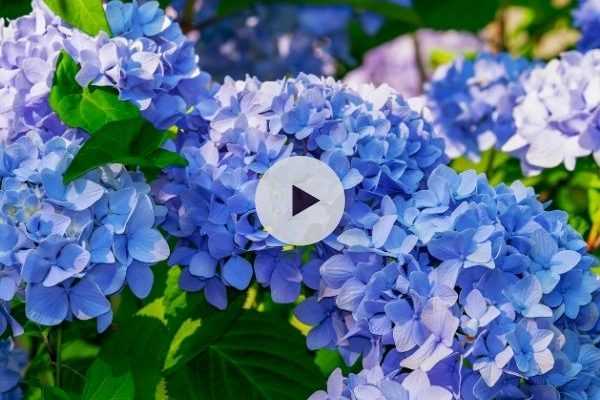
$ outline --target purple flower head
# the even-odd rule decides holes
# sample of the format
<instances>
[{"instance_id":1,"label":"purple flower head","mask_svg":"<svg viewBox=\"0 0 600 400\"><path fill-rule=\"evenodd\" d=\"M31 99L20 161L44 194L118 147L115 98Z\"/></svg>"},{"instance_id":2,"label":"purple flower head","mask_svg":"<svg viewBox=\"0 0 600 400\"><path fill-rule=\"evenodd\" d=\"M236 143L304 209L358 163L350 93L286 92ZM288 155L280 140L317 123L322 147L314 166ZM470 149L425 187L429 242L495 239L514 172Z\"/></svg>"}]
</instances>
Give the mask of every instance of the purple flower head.
<instances>
[{"instance_id":1,"label":"purple flower head","mask_svg":"<svg viewBox=\"0 0 600 400\"><path fill-rule=\"evenodd\" d=\"M327 391L317 391L308 400L344 400L348 399L359 400L450 400L454 398L450 392L441 386L432 385L428 376L424 372L417 370L407 375L399 376L386 376L381 367L377 366L369 369L365 368L359 374L350 374L346 379L341 375L341 371L337 369L329 376Z\"/></svg>"},{"instance_id":2,"label":"purple flower head","mask_svg":"<svg viewBox=\"0 0 600 400\"><path fill-rule=\"evenodd\" d=\"M42 1L35 0L33 4L33 10L30 14L11 21L5 26L3 21L0 27L0 76L0 94L3 100L0 109L0 141L12 140L32 129L43 128L50 135L60 135L64 129L49 105L47 99L52 83L54 72L54 66L68 31L48 10Z\"/></svg>"}]
</instances>

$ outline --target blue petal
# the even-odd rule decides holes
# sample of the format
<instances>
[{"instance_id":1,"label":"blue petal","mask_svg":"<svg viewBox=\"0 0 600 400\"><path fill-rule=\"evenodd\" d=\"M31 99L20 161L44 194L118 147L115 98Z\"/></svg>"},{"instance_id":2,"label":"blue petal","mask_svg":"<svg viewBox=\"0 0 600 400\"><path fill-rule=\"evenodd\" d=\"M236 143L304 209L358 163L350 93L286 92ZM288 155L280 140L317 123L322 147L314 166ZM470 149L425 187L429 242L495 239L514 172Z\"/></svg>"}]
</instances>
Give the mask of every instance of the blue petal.
<instances>
[{"instance_id":1,"label":"blue petal","mask_svg":"<svg viewBox=\"0 0 600 400\"><path fill-rule=\"evenodd\" d=\"M243 290L247 288L253 275L253 270L251 264L243 258L238 256L233 256L223 265L222 271L223 279L230 285L240 290Z\"/></svg>"},{"instance_id":2,"label":"blue petal","mask_svg":"<svg viewBox=\"0 0 600 400\"><path fill-rule=\"evenodd\" d=\"M149 295L153 284L153 274L149 265L137 262L133 262L127 269L127 281L128 285L137 298L144 299Z\"/></svg>"},{"instance_id":3,"label":"blue petal","mask_svg":"<svg viewBox=\"0 0 600 400\"><path fill-rule=\"evenodd\" d=\"M135 259L142 262L151 264L159 262L167 259L169 255L169 247L166 241L160 233L160 232L154 229L142 229L133 233L129 239L127 247L130 255Z\"/></svg>"},{"instance_id":4,"label":"blue petal","mask_svg":"<svg viewBox=\"0 0 600 400\"><path fill-rule=\"evenodd\" d=\"M71 305L71 310L75 317L82 320L92 319L110 311L110 304L98 286L92 281L88 279L83 279L70 289L69 294L69 298Z\"/></svg>"},{"instance_id":5,"label":"blue petal","mask_svg":"<svg viewBox=\"0 0 600 400\"><path fill-rule=\"evenodd\" d=\"M26 292L26 314L29 319L40 324L50 326L58 325L67 317L68 311L68 302L67 295L64 288L57 286L51 287L47 287L37 284L28 285Z\"/></svg>"},{"instance_id":6,"label":"blue petal","mask_svg":"<svg viewBox=\"0 0 600 400\"><path fill-rule=\"evenodd\" d=\"M193 275L203 278L210 278L215 276L217 264L217 260L212 257L208 252L200 251L195 254L190 261L189 266L189 272Z\"/></svg>"}]
</instances>

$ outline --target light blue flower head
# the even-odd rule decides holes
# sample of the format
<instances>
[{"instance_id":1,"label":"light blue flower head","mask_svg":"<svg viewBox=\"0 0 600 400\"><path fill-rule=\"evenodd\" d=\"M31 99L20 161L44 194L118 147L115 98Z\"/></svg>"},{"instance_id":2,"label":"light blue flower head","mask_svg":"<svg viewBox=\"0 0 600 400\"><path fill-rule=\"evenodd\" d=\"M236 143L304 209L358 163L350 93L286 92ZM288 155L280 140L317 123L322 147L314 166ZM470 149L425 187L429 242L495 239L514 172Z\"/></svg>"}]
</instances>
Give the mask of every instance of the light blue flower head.
<instances>
[{"instance_id":1,"label":"light blue flower head","mask_svg":"<svg viewBox=\"0 0 600 400\"><path fill-rule=\"evenodd\" d=\"M315 295L297 306L296 317L313 327L306 338L310 348L337 348L349 365L362 355L366 371L378 364L382 366L385 379L404 385L406 374L423 373L435 391L422 398L433 399L443 395L460 399L521 398L515 393L547 399L580 391L591 394L597 386L596 380L584 378L596 374L600 364L586 360L584 373L581 359L594 356L600 350L590 338L598 329L599 315L597 301L600 283L590 269L597 261L587 253L584 240L567 224L567 215L559 211L546 211L533 192L518 183L492 187L483 176L470 171L459 174L441 164L429 174L426 186L408 196L390 196L394 207L391 238L415 237L411 246L402 246L401 257L383 257L377 252L367 255L351 245L338 253L322 255L320 265L321 280ZM421 398L408 393L403 399ZM580 356L578 345L586 353Z\"/></svg>"},{"instance_id":2,"label":"light blue flower head","mask_svg":"<svg viewBox=\"0 0 600 400\"><path fill-rule=\"evenodd\" d=\"M113 316L107 296L117 292L126 285L139 297L145 297L151 288L153 278L150 265L165 259L170 255L168 245L155 226L162 212L154 204L149 195L150 189L140 173L131 173L119 165L110 165L94 171L65 186L62 175L79 148L80 142L71 131L44 142L36 131L31 131L11 144L0 145L0 177L1 181L0 202L0 233L2 237L0 254L1 276L1 299L8 302L23 289L27 318L42 325L57 325L67 318L87 319L98 318L98 330L104 330ZM13 323L6 309L3 327Z\"/></svg>"},{"instance_id":3,"label":"light blue flower head","mask_svg":"<svg viewBox=\"0 0 600 400\"><path fill-rule=\"evenodd\" d=\"M334 170L342 182L347 197L346 214L337 231L317 246L314 258L348 247L357 252L399 257L416 239L394 223L396 207L390 196L408 198L422 187L429 172L444 159L441 140L432 138L431 128L403 99L388 88L365 87L353 90L332 79L325 79L310 75L300 75L296 78L265 82L249 79L242 81L227 79L216 94L218 107L202 113L209 124L205 132L190 132L177 138L176 149L190 162L186 169L171 169L155 184L155 197L169 210L162 228L180 240L170 262L184 266L181 284L187 290L203 290L211 303L223 309L226 305L226 286L245 290L255 270L259 283L271 287L275 300L289 303L297 297L301 281L307 279L314 283L314 274L302 272L299 254L281 254L282 244L269 235L258 221L254 203L254 196L259 178L276 161L294 155L307 155L318 158Z\"/></svg>"},{"instance_id":4,"label":"light blue flower head","mask_svg":"<svg viewBox=\"0 0 600 400\"><path fill-rule=\"evenodd\" d=\"M480 53L473 60L462 57L445 67L440 68L434 75L426 90L427 104L431 111L436 131L445 141L447 155L452 158L464 156L477 160L481 152L493 148L500 148L515 132L515 125L512 113L517 100L523 91L519 78L531 68L531 63L523 59L516 59L507 54Z\"/></svg>"},{"instance_id":5,"label":"light blue flower head","mask_svg":"<svg viewBox=\"0 0 600 400\"><path fill-rule=\"evenodd\" d=\"M536 67L522 81L524 94L514 109L516 132L504 145L502 149L515 155L520 159L524 171L531 174L536 174L547 168L552 168L563 164L567 170L574 170L578 158L593 155L598 164L600 160L600 50L591 50L586 53L574 51L565 53L543 66Z\"/></svg>"}]
</instances>

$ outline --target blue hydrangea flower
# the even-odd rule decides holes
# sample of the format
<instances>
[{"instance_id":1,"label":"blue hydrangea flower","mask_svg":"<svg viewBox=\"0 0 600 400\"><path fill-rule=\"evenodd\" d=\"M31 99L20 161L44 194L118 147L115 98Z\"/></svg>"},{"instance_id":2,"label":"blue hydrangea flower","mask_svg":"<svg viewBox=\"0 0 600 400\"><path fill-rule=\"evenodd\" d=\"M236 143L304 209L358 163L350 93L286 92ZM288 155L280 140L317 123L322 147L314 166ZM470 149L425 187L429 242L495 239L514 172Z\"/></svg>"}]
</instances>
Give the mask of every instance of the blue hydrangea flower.
<instances>
[{"instance_id":1,"label":"blue hydrangea flower","mask_svg":"<svg viewBox=\"0 0 600 400\"><path fill-rule=\"evenodd\" d=\"M578 8L573 13L574 25L581 30L581 37L578 43L578 49L582 51L592 50L590 49L600 48L600 1L596 0L580 0Z\"/></svg>"},{"instance_id":2,"label":"blue hydrangea flower","mask_svg":"<svg viewBox=\"0 0 600 400\"><path fill-rule=\"evenodd\" d=\"M156 1L126 3L116 0L108 3L106 7L107 19L115 38L108 38L103 32L95 39L74 30L65 43L65 48L82 66L76 78L80 85L85 86L89 84L114 87L119 91L121 99L130 101L138 106L145 117L159 128L165 129L182 120L192 106L198 104L207 94L205 82L210 81L209 76L199 70L192 42L186 39L177 23L173 23L163 12Z\"/></svg>"},{"instance_id":3,"label":"blue hydrangea flower","mask_svg":"<svg viewBox=\"0 0 600 400\"><path fill-rule=\"evenodd\" d=\"M531 67L530 63L524 59L516 59L507 54L493 54L483 52L472 60L461 57L447 66L437 70L426 89L427 105L431 111L436 131L446 141L446 152L449 157L454 158L465 155L472 159L478 160L480 152L494 148L499 148L515 133L515 124L512 113L517 100L522 94L520 76L526 73Z\"/></svg>"},{"instance_id":4,"label":"blue hydrangea flower","mask_svg":"<svg viewBox=\"0 0 600 400\"><path fill-rule=\"evenodd\" d=\"M300 283L315 275L301 265L297 254L272 249L283 246L263 229L256 215L254 196L258 179L276 161L295 154L309 155L321 159L337 173L346 189L347 213L338 231L317 246L315 253L318 257L344 247L394 256L414 245L414 235L403 235L394 224L396 205L387 194L407 198L421 187L427 174L443 160L441 140L431 138L431 127L399 97L388 88L366 87L355 91L331 79L324 79L309 75L301 75L296 78L264 83L253 79L242 81L226 80L214 97L219 106L203 113L209 125L203 129L180 135L172 145L189 161L189 167L170 169L155 185L155 197L169 210L162 227L179 240L170 262L184 267L181 284L187 290L204 290L209 302L221 308L226 307L225 286L246 289L253 271L260 284L271 287L274 300L291 303L299 295ZM245 254L256 254L254 268L243 258ZM241 274L234 280L227 272L231 265Z\"/></svg>"},{"instance_id":5,"label":"blue hydrangea flower","mask_svg":"<svg viewBox=\"0 0 600 400\"><path fill-rule=\"evenodd\" d=\"M1 178L0 205L0 233L2 237L0 298L7 302L17 295L24 296L27 318L42 325L56 325L67 319L99 319L99 330L105 329L111 318L111 308L107 297L127 284L138 297L145 297L149 292L153 281L150 265L166 259L170 248L155 226L162 210L156 207L149 196L149 188L140 173L130 173L118 165L109 165L94 171L68 185L63 184L62 175L80 147L80 141L72 130L44 142L40 134L32 130L12 143L0 145ZM15 332L14 323L5 309L2 327L12 325Z\"/></svg>"},{"instance_id":6,"label":"blue hydrangea flower","mask_svg":"<svg viewBox=\"0 0 600 400\"><path fill-rule=\"evenodd\" d=\"M23 399L23 393L20 385L27 362L27 354L21 349L17 347L11 339L0 340L0 398L10 400Z\"/></svg>"},{"instance_id":7,"label":"blue hydrangea flower","mask_svg":"<svg viewBox=\"0 0 600 400\"><path fill-rule=\"evenodd\" d=\"M173 0L169 11L175 14L189 36L196 40L200 67L220 81L229 76L241 80L248 74L263 80L278 79L284 76L294 76L302 72L319 75L334 75L339 64L356 64L351 54L351 44L349 40L349 30L352 23L358 23L367 34L377 34L385 19L380 15L355 9L346 5L334 4L311 5L307 4L280 4L258 3L242 11L224 18L217 15L218 7L224 0L195 1L191 4L182 0ZM399 5L409 6L410 1L396 0Z\"/></svg>"},{"instance_id":8,"label":"blue hydrangea flower","mask_svg":"<svg viewBox=\"0 0 600 400\"><path fill-rule=\"evenodd\" d=\"M534 175L547 168L552 168L562 164L569 170L574 170L577 158L593 154L596 161L600 162L599 118L600 112L600 50L592 50L586 53L568 52L544 66L535 67L522 81L524 94L514 109L514 116L516 128L515 135L503 146L503 150L510 152L520 158L524 171Z\"/></svg>"},{"instance_id":9,"label":"blue hydrangea flower","mask_svg":"<svg viewBox=\"0 0 600 400\"><path fill-rule=\"evenodd\" d=\"M431 386L447 392L446 397L459 399L522 398L555 399L578 392L589 396L598 387L595 379L582 377L595 375L599 363L585 359L586 372L582 372L583 357L594 357L600 350L590 338L598 331L600 314L597 301L600 282L590 271L596 260L587 254L585 242L567 223L567 215L559 211L546 211L533 192L520 184L490 186L485 177L470 171L459 174L442 164L429 174L426 186L409 196L393 195L379 206L395 214L392 223L393 236L417 238L394 255L379 251L365 253L373 241L374 232L362 231L361 238L331 254L324 254L320 268L321 282L315 295L299 305L296 312L297 319L315 327L309 333L310 345L336 349L351 362L362 355L366 376L374 365L381 365L383 376L401 382L405 374L421 374ZM354 397L338 387L327 395L318 391L318 398ZM359 214L377 220L378 207ZM387 398L375 383L372 398ZM329 321L327 316L335 316L336 323L324 330L322 321ZM585 352L586 356L579 356L579 345Z\"/></svg>"},{"instance_id":10,"label":"blue hydrangea flower","mask_svg":"<svg viewBox=\"0 0 600 400\"><path fill-rule=\"evenodd\" d=\"M130 3L125 4L117 0L107 3L107 18L115 37L109 39L104 32L94 38L67 26L47 8L41 0L34 0L31 14L15 19L0 29L0 39L3 44L0 49L0 93L5 101L0 109L0 141L11 140L33 129L39 129L46 137L61 135L65 128L48 105L48 95L52 84L56 61L61 51L66 50L82 66L76 79L83 87L89 84L114 87L118 90L122 99L130 101L139 107L145 117L160 128L167 128L176 123L184 125L188 110L194 105L205 102L210 98L215 86L208 75L199 70L192 42L186 40L177 24L171 22L158 7L158 2Z\"/></svg>"}]
</instances>

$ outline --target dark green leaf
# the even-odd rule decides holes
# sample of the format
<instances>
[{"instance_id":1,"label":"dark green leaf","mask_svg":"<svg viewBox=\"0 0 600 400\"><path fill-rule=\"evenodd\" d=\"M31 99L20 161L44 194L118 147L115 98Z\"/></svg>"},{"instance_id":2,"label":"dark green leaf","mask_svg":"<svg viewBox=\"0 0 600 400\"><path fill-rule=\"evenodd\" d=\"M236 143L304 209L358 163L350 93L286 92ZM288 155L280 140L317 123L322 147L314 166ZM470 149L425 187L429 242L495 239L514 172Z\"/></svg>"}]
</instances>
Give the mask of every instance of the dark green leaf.
<instances>
[{"instance_id":1,"label":"dark green leaf","mask_svg":"<svg viewBox=\"0 0 600 400\"><path fill-rule=\"evenodd\" d=\"M140 131L143 123L140 119L133 119L123 121L111 122L107 124L86 141L70 164L64 175L64 179L66 183L70 182L82 176L86 173L98 167L109 163L122 162L124 158L128 157L130 146Z\"/></svg>"},{"instance_id":2,"label":"dark green leaf","mask_svg":"<svg viewBox=\"0 0 600 400\"><path fill-rule=\"evenodd\" d=\"M111 122L106 124L85 142L70 164L64 175L65 183L71 182L92 170L109 163L118 163L135 168L140 167L157 171L171 165L180 166L188 165L186 160L176 153L158 148L164 141L168 135L157 130L147 121L138 118ZM150 180L151 176L145 176Z\"/></svg>"},{"instance_id":3,"label":"dark green leaf","mask_svg":"<svg viewBox=\"0 0 600 400\"><path fill-rule=\"evenodd\" d=\"M272 317L267 313L261 313L246 310L224 334L211 338L209 343L199 343L204 350L187 364L187 368L181 369L167 377L169 394L177 399L214 400L304 400L313 392L324 384L325 379L315 364L311 355L306 349L305 338L286 321Z\"/></svg>"},{"instance_id":4,"label":"dark green leaf","mask_svg":"<svg viewBox=\"0 0 600 400\"><path fill-rule=\"evenodd\" d=\"M139 111L133 104L120 100L114 89L92 86L84 88L80 87L75 78L79 68L75 61L67 54L63 52L59 59L49 100L51 107L66 125L76 128L80 128L92 134L99 130L108 123L121 120L139 118Z\"/></svg>"},{"instance_id":5,"label":"dark green leaf","mask_svg":"<svg viewBox=\"0 0 600 400\"><path fill-rule=\"evenodd\" d=\"M27 14L31 11L31 0L0 0L0 17L3 18L13 19Z\"/></svg>"},{"instance_id":6,"label":"dark green leaf","mask_svg":"<svg viewBox=\"0 0 600 400\"><path fill-rule=\"evenodd\" d=\"M165 324L159 318L143 315L146 310L142 309L136 315L127 317L122 315L118 318L121 322L112 327L114 331L104 343L98 357L111 369L109 376L119 377L130 373L133 378L135 393L135 397L127 397L128 400L135 398L141 400L154 399L162 379L162 370L169 343L169 339Z\"/></svg>"},{"instance_id":7,"label":"dark green leaf","mask_svg":"<svg viewBox=\"0 0 600 400\"><path fill-rule=\"evenodd\" d=\"M103 0L45 0L45 2L51 10L65 21L74 27L93 36L97 35L101 30L111 35L111 31L107 21L103 6Z\"/></svg>"},{"instance_id":8,"label":"dark green leaf","mask_svg":"<svg viewBox=\"0 0 600 400\"><path fill-rule=\"evenodd\" d=\"M175 319L179 322L165 362L165 371L169 374L184 366L191 360L206 350L209 345L219 340L221 336L227 332L238 319L242 312L243 296L239 296L228 307L227 311L219 311L212 307L202 298L200 309L193 304L199 300L188 299L186 303L177 307L170 307L168 318Z\"/></svg>"},{"instance_id":9,"label":"dark green leaf","mask_svg":"<svg viewBox=\"0 0 600 400\"><path fill-rule=\"evenodd\" d=\"M405 23L410 25L416 27L420 24L419 17L411 8L398 5L391 1L383 0L290 0L285 3L305 5L309 4L316 6L346 5L352 7L358 11L367 11L377 13L383 16L396 21L396 23ZM243 11L254 6L261 4L280 3L278 0L228 0L220 2L217 12L218 16L225 16Z\"/></svg>"},{"instance_id":10,"label":"dark green leaf","mask_svg":"<svg viewBox=\"0 0 600 400\"><path fill-rule=\"evenodd\" d=\"M454 29L478 32L495 18L496 14L501 2L500 0L482 0L478 1L468 0L414 0L412 3L414 9L419 16L424 27L440 30Z\"/></svg>"},{"instance_id":11,"label":"dark green leaf","mask_svg":"<svg viewBox=\"0 0 600 400\"><path fill-rule=\"evenodd\" d=\"M127 370L117 371L109 365L102 359L97 359L92 365L87 373L87 379L82 396L82 400L129 400L134 398L135 391L133 377L130 371Z\"/></svg>"}]
</instances>

